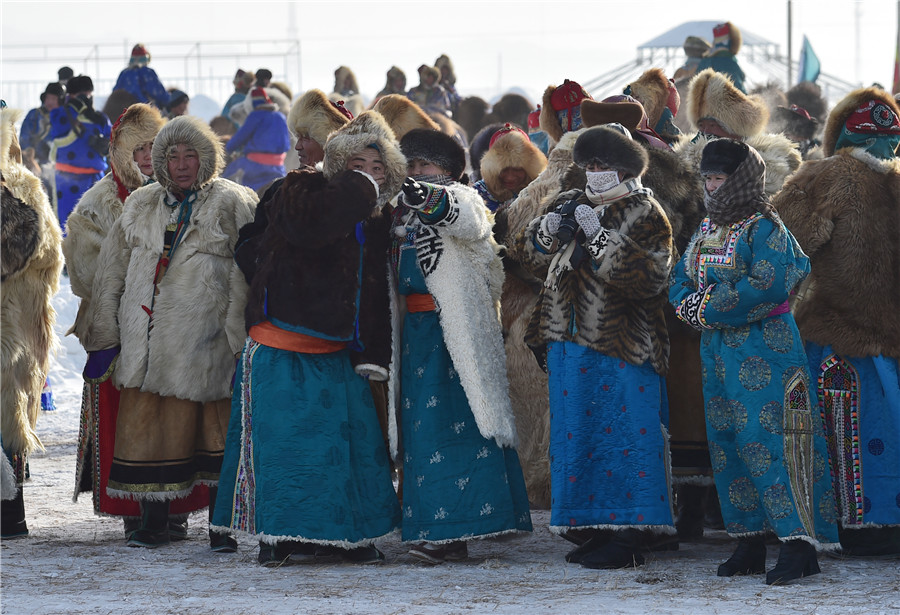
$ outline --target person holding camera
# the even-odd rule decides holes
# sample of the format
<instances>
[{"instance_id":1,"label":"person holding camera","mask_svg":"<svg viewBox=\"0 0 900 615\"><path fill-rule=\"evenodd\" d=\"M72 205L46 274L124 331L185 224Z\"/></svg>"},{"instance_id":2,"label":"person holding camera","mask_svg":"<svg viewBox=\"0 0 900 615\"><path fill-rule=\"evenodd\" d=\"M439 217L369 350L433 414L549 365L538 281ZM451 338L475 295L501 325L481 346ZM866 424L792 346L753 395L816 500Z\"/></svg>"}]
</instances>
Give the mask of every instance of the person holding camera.
<instances>
[{"instance_id":1,"label":"person holding camera","mask_svg":"<svg viewBox=\"0 0 900 615\"><path fill-rule=\"evenodd\" d=\"M670 222L650 191L639 181L649 162L646 152L619 123L585 129L573 147L573 162L587 171L584 189L560 193L547 213L531 221L512 246L515 259L545 282L525 339L548 370L550 403L551 531L563 535L571 532L590 537L565 558L589 568L611 569L642 565L646 535L642 530L674 534L670 489L664 378L667 369L669 345L664 313L669 274L675 260Z\"/></svg>"},{"instance_id":2,"label":"person holding camera","mask_svg":"<svg viewBox=\"0 0 900 615\"><path fill-rule=\"evenodd\" d=\"M66 220L83 194L92 186L101 179L108 169L106 158L108 154L111 123L105 115L93 108L93 83L91 77L80 75L68 80L68 95L65 104L53 110L50 116L50 131L46 138L50 145L50 159L55 162L55 187L52 197L61 228L65 229Z\"/></svg>"},{"instance_id":3,"label":"person holding camera","mask_svg":"<svg viewBox=\"0 0 900 615\"><path fill-rule=\"evenodd\" d=\"M435 130L415 129L403 136L400 147L407 158L410 177L404 183L397 208L393 211L391 258L393 277L405 311L399 349L399 421L402 440L403 486L402 540L414 541L409 554L432 565L468 557L467 540L532 529L525 483L516 449L517 433L510 401L499 310L500 293L504 275L497 245L492 236L492 221L477 191L460 182L465 166L465 151L454 139ZM392 453L397 456L396 428L390 430Z\"/></svg>"}]
</instances>

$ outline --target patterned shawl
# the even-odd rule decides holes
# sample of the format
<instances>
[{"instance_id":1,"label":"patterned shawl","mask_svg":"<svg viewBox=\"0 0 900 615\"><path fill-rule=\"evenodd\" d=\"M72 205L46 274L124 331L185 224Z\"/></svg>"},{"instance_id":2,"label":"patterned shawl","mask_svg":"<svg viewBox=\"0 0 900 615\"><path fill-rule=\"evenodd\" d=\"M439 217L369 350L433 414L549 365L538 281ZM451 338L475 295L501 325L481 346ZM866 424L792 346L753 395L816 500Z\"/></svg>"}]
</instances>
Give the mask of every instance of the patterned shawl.
<instances>
[{"instance_id":1,"label":"patterned shawl","mask_svg":"<svg viewBox=\"0 0 900 615\"><path fill-rule=\"evenodd\" d=\"M768 219L773 217L774 209L765 192L765 163L755 149L748 146L747 156L721 186L711 193L705 193L705 205L710 221L719 226L727 226L744 219L756 212L763 213Z\"/></svg>"}]
</instances>

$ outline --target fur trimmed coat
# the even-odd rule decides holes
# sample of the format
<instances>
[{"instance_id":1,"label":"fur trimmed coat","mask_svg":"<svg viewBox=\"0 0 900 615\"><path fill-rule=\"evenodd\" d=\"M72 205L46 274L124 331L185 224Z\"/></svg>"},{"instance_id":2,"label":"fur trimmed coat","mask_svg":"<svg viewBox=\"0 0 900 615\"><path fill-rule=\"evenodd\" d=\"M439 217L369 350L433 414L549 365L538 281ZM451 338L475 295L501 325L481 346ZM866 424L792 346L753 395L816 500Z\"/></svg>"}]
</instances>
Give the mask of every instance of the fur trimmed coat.
<instances>
[{"instance_id":1,"label":"fur trimmed coat","mask_svg":"<svg viewBox=\"0 0 900 615\"><path fill-rule=\"evenodd\" d=\"M0 285L2 350L0 400L0 429L5 453L26 456L41 445L34 428L41 409L41 393L49 366L49 355L55 343L54 329L55 313L51 301L59 286L59 276L62 268L61 231L40 180L23 166L13 124L15 117L11 111L3 111L3 127L0 145L0 171L2 175L2 217L2 253L0 259L2 278Z\"/></svg>"},{"instance_id":2,"label":"fur trimmed coat","mask_svg":"<svg viewBox=\"0 0 900 615\"><path fill-rule=\"evenodd\" d=\"M232 257L239 229L252 219L258 197L252 190L217 177L200 188L188 228L159 286L159 294L153 299L155 273L164 243L164 233L171 211L165 201L172 198L160 183L139 189L127 198L124 211L114 224L102 246L99 258L100 266L94 281L85 339L91 340L88 352L122 345L113 379L114 385L203 403L230 397L235 354L242 349L246 336L242 313L246 300L246 284ZM146 309L153 305L153 326L151 330Z\"/></svg>"},{"instance_id":3,"label":"fur trimmed coat","mask_svg":"<svg viewBox=\"0 0 900 615\"><path fill-rule=\"evenodd\" d=\"M504 277L503 268L492 233L492 219L487 213L480 195L473 189L458 182L445 187L448 194L447 212L438 220L427 224L421 215L409 214L407 225L415 228L416 255L424 275L426 285L436 304L444 340L481 434L485 439L494 439L499 446L515 447L517 443L515 420L510 403L506 364L500 320L500 295ZM393 404L390 411L390 442L392 455L396 457L398 449L396 408ZM392 388L396 389L399 363L399 338L395 342ZM397 398L391 391L390 400Z\"/></svg>"},{"instance_id":4,"label":"fur trimmed coat","mask_svg":"<svg viewBox=\"0 0 900 615\"><path fill-rule=\"evenodd\" d=\"M829 158L805 162L798 172L790 178L773 202L784 223L810 258L812 270L794 306L794 315L803 338L822 346L831 345L836 353L848 356L884 356L900 359L900 221L900 157L881 161L862 149L844 148Z\"/></svg>"}]
</instances>

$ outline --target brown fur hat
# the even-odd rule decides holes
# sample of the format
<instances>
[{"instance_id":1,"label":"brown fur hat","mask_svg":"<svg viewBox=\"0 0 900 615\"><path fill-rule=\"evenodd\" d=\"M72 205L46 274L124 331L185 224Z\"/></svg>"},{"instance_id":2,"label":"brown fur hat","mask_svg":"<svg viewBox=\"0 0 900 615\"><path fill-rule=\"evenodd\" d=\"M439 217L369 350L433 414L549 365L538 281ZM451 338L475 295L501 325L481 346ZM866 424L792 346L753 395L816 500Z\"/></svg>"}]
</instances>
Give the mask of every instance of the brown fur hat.
<instances>
[{"instance_id":1,"label":"brown fur hat","mask_svg":"<svg viewBox=\"0 0 900 615\"><path fill-rule=\"evenodd\" d=\"M582 121L585 127L590 127L613 123L619 123L630 131L636 131L639 127L645 111L639 102L603 102L586 99L581 102Z\"/></svg>"},{"instance_id":2,"label":"brown fur hat","mask_svg":"<svg viewBox=\"0 0 900 615\"><path fill-rule=\"evenodd\" d=\"M373 106L373 110L381 114L398 139L402 139L405 134L414 129L422 129L441 130L440 126L425 113L415 102L400 94L393 94L383 97Z\"/></svg>"},{"instance_id":3,"label":"brown fur hat","mask_svg":"<svg viewBox=\"0 0 900 615\"><path fill-rule=\"evenodd\" d=\"M441 75L440 70L436 67L423 64L417 69L420 79L420 83L424 83L425 76L430 74L434 77L435 81L434 82L436 86L440 81Z\"/></svg>"},{"instance_id":4,"label":"brown fur hat","mask_svg":"<svg viewBox=\"0 0 900 615\"><path fill-rule=\"evenodd\" d=\"M547 167L547 159L544 155L529 139L525 133L520 130L509 130L497 138L482 158L480 164L480 172L490 193L499 201L503 202L513 197L514 193L508 189L504 188L500 180L500 173L507 168L521 168L525 170L526 176L526 183L530 183Z\"/></svg>"},{"instance_id":5,"label":"brown fur hat","mask_svg":"<svg viewBox=\"0 0 900 615\"><path fill-rule=\"evenodd\" d=\"M832 156L835 152L835 145L848 118L859 107L874 99L885 104L895 115L900 116L900 106L891 94L880 88L874 87L853 90L833 108L827 119L823 137L823 149L826 157Z\"/></svg>"},{"instance_id":6,"label":"brown fur hat","mask_svg":"<svg viewBox=\"0 0 900 615\"><path fill-rule=\"evenodd\" d=\"M342 94L346 91L344 86L349 77L350 82L349 90L355 93L359 93L360 92L356 76L350 68L346 66L339 66L335 71L335 80L334 91Z\"/></svg>"},{"instance_id":7,"label":"brown fur hat","mask_svg":"<svg viewBox=\"0 0 900 615\"><path fill-rule=\"evenodd\" d=\"M134 161L133 154L136 147L143 143L153 142L159 132L166 123L156 108L144 103L135 103L128 107L116 121L111 131L109 151L109 161L118 178L127 189L134 190L143 185L144 180Z\"/></svg>"},{"instance_id":8,"label":"brown fur hat","mask_svg":"<svg viewBox=\"0 0 900 615\"><path fill-rule=\"evenodd\" d=\"M313 89L308 91L296 101L289 112L287 123L292 133L298 137L309 136L321 146L325 145L329 134L347 124L350 120L331 103L325 93L317 89Z\"/></svg>"},{"instance_id":9,"label":"brown fur hat","mask_svg":"<svg viewBox=\"0 0 900 615\"><path fill-rule=\"evenodd\" d=\"M729 21L716 25L713 29L714 38L712 48L707 52L710 56L715 54L722 50L721 47L716 46L717 33L720 29L725 31L728 35L728 39L729 43L728 50L732 54L737 54L742 46L742 34L739 28Z\"/></svg>"},{"instance_id":10,"label":"brown fur hat","mask_svg":"<svg viewBox=\"0 0 900 615\"><path fill-rule=\"evenodd\" d=\"M667 104L670 84L663 70L659 68L651 68L644 72L638 79L627 86L625 93L629 94L641 103L647 113L650 127L655 127L658 123ZM582 105L582 113L584 113L584 105Z\"/></svg>"},{"instance_id":11,"label":"brown fur hat","mask_svg":"<svg viewBox=\"0 0 900 615\"><path fill-rule=\"evenodd\" d=\"M821 124L825 123L828 114L827 103L822 94L821 87L813 82L806 81L797 84L788 90L786 94L786 98L789 105L796 105L804 109Z\"/></svg>"},{"instance_id":12,"label":"brown fur hat","mask_svg":"<svg viewBox=\"0 0 900 615\"><path fill-rule=\"evenodd\" d=\"M382 205L391 200L399 191L407 175L407 163L393 132L383 117L376 111L370 110L362 113L331 135L324 147L323 171L326 178L331 179L346 169L347 162L355 154L367 147L374 146L380 152L385 170L385 182L379 189L378 203Z\"/></svg>"},{"instance_id":13,"label":"brown fur hat","mask_svg":"<svg viewBox=\"0 0 900 615\"><path fill-rule=\"evenodd\" d=\"M765 102L758 96L747 96L735 87L730 78L709 68L700 72L690 81L687 110L690 122L696 128L700 119L712 118L727 131L742 138L753 136L762 132L768 121L769 113Z\"/></svg>"}]
</instances>

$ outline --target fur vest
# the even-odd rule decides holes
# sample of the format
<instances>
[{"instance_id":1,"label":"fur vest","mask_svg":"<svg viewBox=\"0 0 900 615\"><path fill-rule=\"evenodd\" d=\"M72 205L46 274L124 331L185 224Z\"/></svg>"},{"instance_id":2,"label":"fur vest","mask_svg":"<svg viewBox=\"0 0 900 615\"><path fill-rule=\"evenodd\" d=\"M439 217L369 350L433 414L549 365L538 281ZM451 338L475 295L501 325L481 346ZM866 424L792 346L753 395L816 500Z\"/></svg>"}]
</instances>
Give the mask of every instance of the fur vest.
<instances>
[{"instance_id":1,"label":"fur vest","mask_svg":"<svg viewBox=\"0 0 900 615\"><path fill-rule=\"evenodd\" d=\"M491 233L492 222L478 193L474 189L455 182L446 187L449 194L449 210L442 220L434 224L425 224L414 214L408 223L416 229L416 253L425 278L425 283L436 304L444 340L482 436L494 440L501 446L514 447L517 443L515 421L510 403L505 354L499 314L500 298L504 275L496 244ZM396 408L392 405L390 435L392 455L397 455ZM395 344L395 356L399 357L399 340ZM388 399L395 400L393 391ZM396 375L398 363L393 363ZM393 377L391 385L397 387Z\"/></svg>"},{"instance_id":2,"label":"fur vest","mask_svg":"<svg viewBox=\"0 0 900 615\"><path fill-rule=\"evenodd\" d=\"M881 161L861 149L845 148L826 159L805 162L798 172L791 177L773 201L783 221L811 260L811 272L795 306L795 316L802 337L820 345L832 345L836 353L849 356L887 356L900 359L900 209L900 157Z\"/></svg>"},{"instance_id":3,"label":"fur vest","mask_svg":"<svg viewBox=\"0 0 900 615\"><path fill-rule=\"evenodd\" d=\"M802 161L798 146L782 134L772 134L760 133L742 140L758 151L766 166L765 193L769 196L775 195L781 188L788 177L798 169ZM709 139L702 135L693 142L689 137L685 137L676 144L674 148L675 152L682 157L692 170L698 175L702 152Z\"/></svg>"},{"instance_id":4,"label":"fur vest","mask_svg":"<svg viewBox=\"0 0 900 615\"><path fill-rule=\"evenodd\" d=\"M41 445L34 429L41 407L40 397L49 365L49 356L55 342L53 329L55 314L51 301L58 288L62 263L60 227L40 181L23 166L13 125L15 118L13 111L3 111L2 141L0 145L0 171L2 175L2 240L0 296L2 303L0 330L2 337L2 360L0 364L0 423L4 451L10 454L27 455Z\"/></svg>"},{"instance_id":5,"label":"fur vest","mask_svg":"<svg viewBox=\"0 0 900 615\"><path fill-rule=\"evenodd\" d=\"M199 189L187 231L176 251L154 297L154 277L164 244L164 234L171 210L165 203L168 194L160 183L140 188L127 198L122 215L115 222L101 248L84 338L91 341L87 351L122 346L113 379L115 385L203 403L230 397L235 354L243 347L246 336L242 313L246 300L246 282L232 259L239 228L252 220L257 198L252 190L216 177ZM147 310L153 307L152 329Z\"/></svg>"},{"instance_id":6,"label":"fur vest","mask_svg":"<svg viewBox=\"0 0 900 615\"><path fill-rule=\"evenodd\" d=\"M86 337L87 324L86 319L90 306L93 280L98 266L98 260L102 243L123 210L123 203L118 199L116 182L110 173L85 192L66 222L67 234L63 241L62 248L65 258L72 292L81 299L75 322L67 333L74 333L84 347L95 347L94 341Z\"/></svg>"},{"instance_id":7,"label":"fur vest","mask_svg":"<svg viewBox=\"0 0 900 615\"><path fill-rule=\"evenodd\" d=\"M570 341L636 365L648 363L662 376L667 372L669 345L664 313L667 302L668 277L675 260L671 226L663 210L651 195L637 193L610 203L605 210L599 210L601 225L609 232L599 233L592 241L586 241L579 230L579 238L586 248L587 258L560 278L558 290L543 288L529 324L527 341L540 355L548 341ZM541 279L545 279L554 253L545 253L537 248L534 239L542 221L542 216L533 220L516 240L514 249L524 267ZM583 193L575 191L559 195L560 200L576 199L588 204Z\"/></svg>"}]
</instances>

